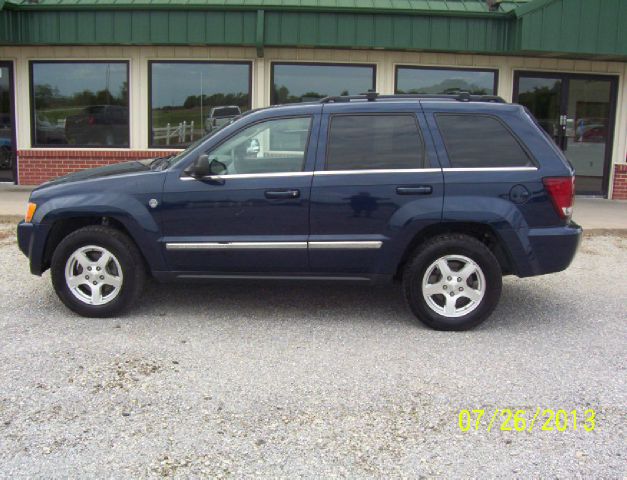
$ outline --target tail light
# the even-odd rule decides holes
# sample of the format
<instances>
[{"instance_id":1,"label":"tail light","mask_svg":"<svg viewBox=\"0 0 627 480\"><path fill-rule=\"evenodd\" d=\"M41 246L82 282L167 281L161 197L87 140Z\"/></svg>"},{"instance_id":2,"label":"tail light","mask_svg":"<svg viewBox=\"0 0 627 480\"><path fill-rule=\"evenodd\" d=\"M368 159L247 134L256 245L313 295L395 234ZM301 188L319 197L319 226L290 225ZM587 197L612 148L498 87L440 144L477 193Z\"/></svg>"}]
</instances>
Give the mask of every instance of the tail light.
<instances>
[{"instance_id":1,"label":"tail light","mask_svg":"<svg viewBox=\"0 0 627 480\"><path fill-rule=\"evenodd\" d=\"M560 218L564 219L568 219L572 216L574 199L575 176L569 176L567 177L547 177L543 178L544 185Z\"/></svg>"},{"instance_id":2,"label":"tail light","mask_svg":"<svg viewBox=\"0 0 627 480\"><path fill-rule=\"evenodd\" d=\"M92 115L91 114L88 118L88 124L90 125L94 125L95 123L95 117Z\"/></svg>"}]
</instances>

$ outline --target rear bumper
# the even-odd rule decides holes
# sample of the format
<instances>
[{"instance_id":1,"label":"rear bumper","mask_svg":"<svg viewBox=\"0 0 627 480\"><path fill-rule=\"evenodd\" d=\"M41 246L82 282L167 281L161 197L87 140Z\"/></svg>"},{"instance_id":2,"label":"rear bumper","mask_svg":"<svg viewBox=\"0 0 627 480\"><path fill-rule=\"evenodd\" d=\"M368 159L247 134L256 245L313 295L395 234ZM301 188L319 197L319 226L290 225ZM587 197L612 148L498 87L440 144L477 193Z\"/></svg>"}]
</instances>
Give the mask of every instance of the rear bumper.
<instances>
[{"instance_id":1,"label":"rear bumper","mask_svg":"<svg viewBox=\"0 0 627 480\"><path fill-rule=\"evenodd\" d=\"M26 223L23 221L18 224L17 231L17 238L19 249L30 259L30 272L36 275L41 275L44 270L43 258L44 254L45 241L47 237L47 227L39 224Z\"/></svg>"},{"instance_id":2,"label":"rear bumper","mask_svg":"<svg viewBox=\"0 0 627 480\"><path fill-rule=\"evenodd\" d=\"M528 231L527 257L528 263L528 268L518 270L518 276L523 277L553 273L565 270L571 263L574 258L581 241L583 231L581 227L573 222L568 225L563 227L556 227L532 229Z\"/></svg>"}]
</instances>

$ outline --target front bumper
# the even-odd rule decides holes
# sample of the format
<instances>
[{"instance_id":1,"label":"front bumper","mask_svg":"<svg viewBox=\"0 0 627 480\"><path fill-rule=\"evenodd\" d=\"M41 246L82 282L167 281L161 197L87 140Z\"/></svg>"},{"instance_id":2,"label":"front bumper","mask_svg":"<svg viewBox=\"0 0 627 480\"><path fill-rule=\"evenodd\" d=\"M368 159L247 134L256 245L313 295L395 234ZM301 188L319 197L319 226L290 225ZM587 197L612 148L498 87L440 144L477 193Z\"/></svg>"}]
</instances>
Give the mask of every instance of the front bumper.
<instances>
[{"instance_id":1,"label":"front bumper","mask_svg":"<svg viewBox=\"0 0 627 480\"><path fill-rule=\"evenodd\" d=\"M19 249L28 257L30 257L30 245L34 226L32 223L28 223L21 221L17 227L17 238Z\"/></svg>"},{"instance_id":2,"label":"front bumper","mask_svg":"<svg viewBox=\"0 0 627 480\"><path fill-rule=\"evenodd\" d=\"M44 253L45 243L47 236L47 227L39 224L28 223L21 221L17 227L17 238L19 249L30 259L30 272L36 275L41 275L45 269L44 262Z\"/></svg>"}]
</instances>

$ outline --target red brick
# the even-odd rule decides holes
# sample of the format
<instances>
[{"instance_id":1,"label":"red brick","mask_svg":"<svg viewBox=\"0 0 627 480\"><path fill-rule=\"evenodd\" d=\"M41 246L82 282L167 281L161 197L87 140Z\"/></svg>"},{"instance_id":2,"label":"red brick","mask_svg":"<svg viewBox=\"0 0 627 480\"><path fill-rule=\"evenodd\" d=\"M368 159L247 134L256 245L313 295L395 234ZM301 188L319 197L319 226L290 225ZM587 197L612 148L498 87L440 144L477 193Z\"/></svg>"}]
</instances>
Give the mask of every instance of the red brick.
<instances>
[{"instance_id":1,"label":"red brick","mask_svg":"<svg viewBox=\"0 0 627 480\"><path fill-rule=\"evenodd\" d=\"M157 157L172 153L172 151L164 150L143 150L139 151L123 150L112 150L98 151L82 149L71 150L67 149L39 149L35 150L18 150L18 170L19 174L18 183L26 185L36 185L60 175L77 171L84 169L119 163L131 160Z\"/></svg>"}]
</instances>

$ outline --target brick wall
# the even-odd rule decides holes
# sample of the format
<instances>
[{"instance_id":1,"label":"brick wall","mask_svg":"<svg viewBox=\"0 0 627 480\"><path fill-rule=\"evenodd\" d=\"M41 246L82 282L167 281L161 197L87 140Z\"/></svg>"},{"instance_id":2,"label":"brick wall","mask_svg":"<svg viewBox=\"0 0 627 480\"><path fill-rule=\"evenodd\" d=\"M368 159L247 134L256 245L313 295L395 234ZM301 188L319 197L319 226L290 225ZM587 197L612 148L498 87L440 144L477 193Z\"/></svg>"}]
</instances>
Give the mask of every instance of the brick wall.
<instances>
[{"instance_id":1,"label":"brick wall","mask_svg":"<svg viewBox=\"0 0 627 480\"><path fill-rule=\"evenodd\" d=\"M627 164L616 164L615 168L613 184L612 199L619 200L627 200Z\"/></svg>"},{"instance_id":2,"label":"brick wall","mask_svg":"<svg viewBox=\"0 0 627 480\"><path fill-rule=\"evenodd\" d=\"M39 149L35 150L18 150L18 183L22 185L36 185L59 176L85 169L133 160L158 157L172 154L173 150L144 150L140 151L120 150L76 150Z\"/></svg>"}]
</instances>

